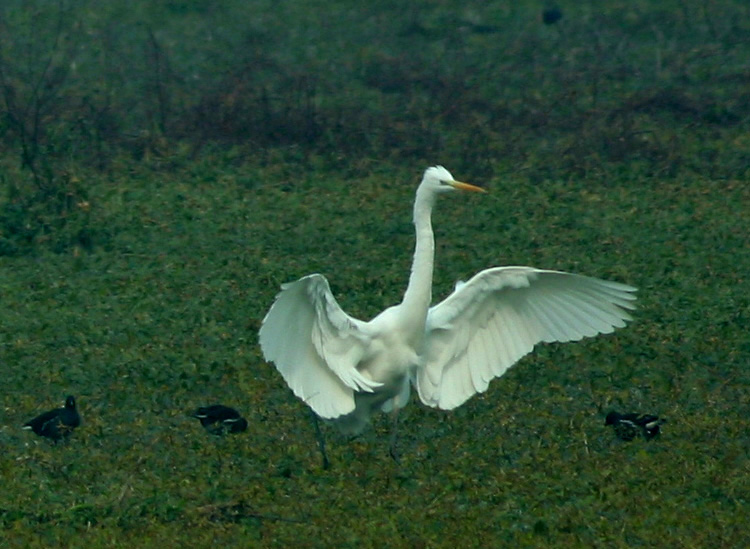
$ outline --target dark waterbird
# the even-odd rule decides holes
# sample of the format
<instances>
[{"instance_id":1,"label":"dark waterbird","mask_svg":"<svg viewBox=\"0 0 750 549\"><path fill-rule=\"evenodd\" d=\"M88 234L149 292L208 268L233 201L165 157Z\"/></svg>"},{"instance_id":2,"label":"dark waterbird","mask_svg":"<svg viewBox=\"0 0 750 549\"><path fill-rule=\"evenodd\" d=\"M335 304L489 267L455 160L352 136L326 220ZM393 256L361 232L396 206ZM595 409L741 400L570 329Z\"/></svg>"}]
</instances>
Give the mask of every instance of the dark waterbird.
<instances>
[{"instance_id":1,"label":"dark waterbird","mask_svg":"<svg viewBox=\"0 0 750 549\"><path fill-rule=\"evenodd\" d=\"M233 433L237 433L245 431L248 425L247 421L243 418L237 410L227 406L218 404L199 408L191 416L200 420L202 426L210 433L220 435L226 432Z\"/></svg>"},{"instance_id":2,"label":"dark waterbird","mask_svg":"<svg viewBox=\"0 0 750 549\"><path fill-rule=\"evenodd\" d=\"M546 25L552 25L558 22L563 17L563 13L558 7L553 7L543 10L542 15L542 22Z\"/></svg>"},{"instance_id":3,"label":"dark waterbird","mask_svg":"<svg viewBox=\"0 0 750 549\"><path fill-rule=\"evenodd\" d=\"M644 415L633 413L620 414L613 411L606 416L605 422L605 426L612 425L616 434L621 440L628 441L633 440L639 433L643 435L646 440L650 440L660 434L660 425L667 421L654 415Z\"/></svg>"},{"instance_id":4,"label":"dark waterbird","mask_svg":"<svg viewBox=\"0 0 750 549\"><path fill-rule=\"evenodd\" d=\"M67 396L64 407L51 410L43 413L24 424L23 428L31 430L36 434L40 436L46 437L56 442L70 435L74 429L80 425L81 421L76 406L75 398L72 396Z\"/></svg>"}]
</instances>

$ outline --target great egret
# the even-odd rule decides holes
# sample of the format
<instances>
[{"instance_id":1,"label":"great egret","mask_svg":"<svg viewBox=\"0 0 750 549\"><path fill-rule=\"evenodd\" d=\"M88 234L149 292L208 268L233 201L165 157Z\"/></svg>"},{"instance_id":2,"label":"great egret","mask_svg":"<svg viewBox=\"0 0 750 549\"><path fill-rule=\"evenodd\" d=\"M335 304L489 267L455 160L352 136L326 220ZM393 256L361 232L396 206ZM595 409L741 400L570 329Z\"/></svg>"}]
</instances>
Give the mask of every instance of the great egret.
<instances>
[{"instance_id":1,"label":"great egret","mask_svg":"<svg viewBox=\"0 0 750 549\"><path fill-rule=\"evenodd\" d=\"M359 434L375 411L396 411L407 404L413 383L423 404L446 410L454 409L475 394L486 390L491 379L498 377L541 342L568 342L612 331L631 319L626 310L633 309L635 287L563 272L519 266L491 268L478 273L441 302L431 307L434 246L431 213L437 197L457 190L485 192L480 187L456 181L445 167L428 167L416 192L413 219L416 231L416 244L409 282L402 302L383 311L367 323L347 315L336 301L324 276L315 273L283 286L261 325L259 337L264 358L274 364L296 396L302 399L318 416L336 423L344 433Z\"/></svg>"},{"instance_id":2,"label":"great egret","mask_svg":"<svg viewBox=\"0 0 750 549\"><path fill-rule=\"evenodd\" d=\"M51 410L43 413L24 424L23 429L28 429L33 431L37 435L49 438L56 442L61 439L68 436L72 433L73 429L79 426L81 421L76 406L75 398L72 396L67 396L64 407Z\"/></svg>"}]
</instances>

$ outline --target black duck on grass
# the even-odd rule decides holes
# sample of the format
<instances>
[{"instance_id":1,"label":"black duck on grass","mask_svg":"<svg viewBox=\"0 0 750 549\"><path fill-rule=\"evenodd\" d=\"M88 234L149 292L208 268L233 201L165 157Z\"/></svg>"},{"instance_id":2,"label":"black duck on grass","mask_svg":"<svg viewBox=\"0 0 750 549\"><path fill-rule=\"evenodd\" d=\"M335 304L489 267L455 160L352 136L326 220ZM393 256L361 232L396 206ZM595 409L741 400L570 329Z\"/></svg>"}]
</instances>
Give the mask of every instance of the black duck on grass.
<instances>
[{"instance_id":1,"label":"black duck on grass","mask_svg":"<svg viewBox=\"0 0 750 549\"><path fill-rule=\"evenodd\" d=\"M660 425L667 421L654 415L644 415L633 413L620 414L613 411L606 416L605 425L612 425L616 434L621 440L628 441L633 440L640 432L647 441L660 434Z\"/></svg>"},{"instance_id":2,"label":"black duck on grass","mask_svg":"<svg viewBox=\"0 0 750 549\"><path fill-rule=\"evenodd\" d=\"M543 10L542 15L542 22L546 25L552 25L558 22L563 17L563 13L559 8L555 7L551 7Z\"/></svg>"},{"instance_id":3,"label":"black duck on grass","mask_svg":"<svg viewBox=\"0 0 750 549\"><path fill-rule=\"evenodd\" d=\"M248 425L247 421L241 416L237 410L227 406L218 404L199 408L191 416L200 420L202 426L210 433L220 435L226 432L233 433L237 433L245 431Z\"/></svg>"},{"instance_id":4,"label":"black duck on grass","mask_svg":"<svg viewBox=\"0 0 750 549\"><path fill-rule=\"evenodd\" d=\"M76 406L75 398L72 396L67 396L64 407L51 410L43 413L24 424L23 429L31 430L36 434L40 436L46 437L56 442L69 436L75 428L79 426L81 422Z\"/></svg>"}]
</instances>

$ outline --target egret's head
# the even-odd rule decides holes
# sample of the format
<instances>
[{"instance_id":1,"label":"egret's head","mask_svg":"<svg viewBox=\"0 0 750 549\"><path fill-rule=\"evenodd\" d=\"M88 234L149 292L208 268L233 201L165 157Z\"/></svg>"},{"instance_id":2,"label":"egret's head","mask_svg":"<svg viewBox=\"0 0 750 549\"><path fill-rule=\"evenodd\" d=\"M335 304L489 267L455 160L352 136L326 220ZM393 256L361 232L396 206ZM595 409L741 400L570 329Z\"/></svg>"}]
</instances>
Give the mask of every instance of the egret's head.
<instances>
[{"instance_id":1,"label":"egret's head","mask_svg":"<svg viewBox=\"0 0 750 549\"><path fill-rule=\"evenodd\" d=\"M478 192L486 192L484 189L467 183L456 181L448 170L441 166L435 166L427 169L424 174L420 187L430 190L436 193L450 192L456 190L462 190Z\"/></svg>"}]
</instances>

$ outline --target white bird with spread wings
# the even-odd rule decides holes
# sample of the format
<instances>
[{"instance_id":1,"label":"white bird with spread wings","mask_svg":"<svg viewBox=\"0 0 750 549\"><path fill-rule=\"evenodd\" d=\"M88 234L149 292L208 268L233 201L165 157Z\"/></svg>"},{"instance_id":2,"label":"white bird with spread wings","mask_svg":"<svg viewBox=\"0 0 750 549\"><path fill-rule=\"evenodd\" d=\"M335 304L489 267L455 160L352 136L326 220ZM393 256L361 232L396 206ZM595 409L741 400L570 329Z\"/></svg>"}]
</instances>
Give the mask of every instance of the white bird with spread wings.
<instances>
[{"instance_id":1,"label":"white bird with spread wings","mask_svg":"<svg viewBox=\"0 0 750 549\"><path fill-rule=\"evenodd\" d=\"M456 181L444 167L427 168L413 204L416 244L409 283L401 303L388 308L367 323L347 315L337 303L324 276L315 273L283 286L260 328L260 345L266 360L273 362L293 392L319 416L334 422L346 433L360 433L375 411L395 411L407 405L412 383L424 404L446 410L458 407L473 395L485 391L491 380L502 375L538 343L572 341L614 331L631 319L628 310L634 309L635 287L564 272L520 266L490 268L479 272L440 303L431 306L434 251L431 215L437 196L459 190L485 192L480 187Z\"/></svg>"}]
</instances>

